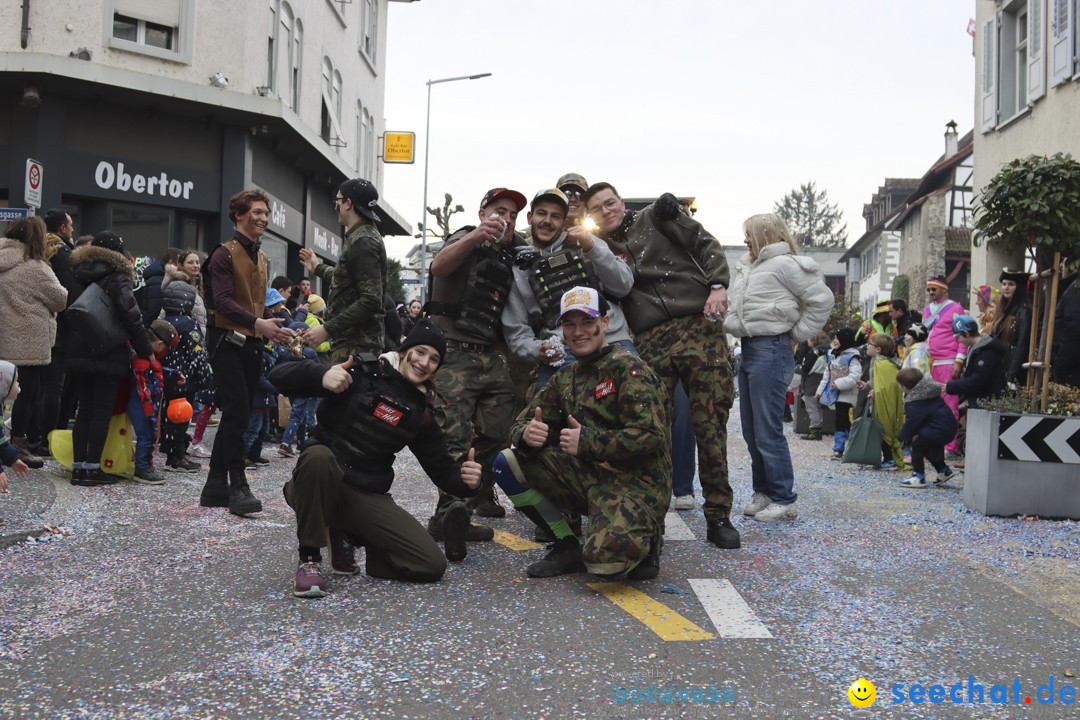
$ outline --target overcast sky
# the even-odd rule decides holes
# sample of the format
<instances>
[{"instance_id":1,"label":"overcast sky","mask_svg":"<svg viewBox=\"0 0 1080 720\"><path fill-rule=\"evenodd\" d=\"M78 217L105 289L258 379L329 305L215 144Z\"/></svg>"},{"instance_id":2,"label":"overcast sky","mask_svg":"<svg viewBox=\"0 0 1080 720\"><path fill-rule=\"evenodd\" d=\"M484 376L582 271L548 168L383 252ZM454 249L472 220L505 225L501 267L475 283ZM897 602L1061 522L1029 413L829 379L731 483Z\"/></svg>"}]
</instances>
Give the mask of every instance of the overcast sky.
<instances>
[{"instance_id":1,"label":"overcast sky","mask_svg":"<svg viewBox=\"0 0 1080 720\"><path fill-rule=\"evenodd\" d=\"M749 215L772 210L774 202L802 182L815 180L843 210L851 245L865 229L861 211L885 177L921 177L944 150L945 123L955 118L961 135L971 129L974 111L974 59L967 24L974 15L974 0L856 0L741 2L726 0L549 0L542 2L495 0L423 0L411 4L391 2L388 21L385 110L387 130L417 132L417 162L384 167L383 196L415 228L422 206L426 80L491 71L491 78L433 85L428 206L440 205L447 191L467 209L453 218L453 227L474 222L482 194L493 186L509 186L531 196L569 170L583 174L589 182L610 181L624 197L654 196L666 191L698 197L698 219L726 245L741 242L741 223ZM387 238L388 253L402 258L416 240Z\"/></svg>"}]
</instances>

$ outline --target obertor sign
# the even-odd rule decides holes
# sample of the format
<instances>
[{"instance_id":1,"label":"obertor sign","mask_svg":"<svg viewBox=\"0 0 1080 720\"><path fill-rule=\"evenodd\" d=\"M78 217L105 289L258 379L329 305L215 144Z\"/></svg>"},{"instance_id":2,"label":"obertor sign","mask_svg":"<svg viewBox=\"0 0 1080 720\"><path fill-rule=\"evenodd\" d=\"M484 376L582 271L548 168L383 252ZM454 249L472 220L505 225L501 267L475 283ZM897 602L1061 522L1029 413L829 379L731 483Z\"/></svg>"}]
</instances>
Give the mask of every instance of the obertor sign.
<instances>
[{"instance_id":1,"label":"obertor sign","mask_svg":"<svg viewBox=\"0 0 1080 720\"><path fill-rule=\"evenodd\" d=\"M146 176L126 173L124 162L118 162L115 167L109 161L100 161L95 169L95 181L98 187L105 190L114 188L118 191L166 197L190 199L190 195L194 187L194 182L171 179L164 171L157 175Z\"/></svg>"}]
</instances>

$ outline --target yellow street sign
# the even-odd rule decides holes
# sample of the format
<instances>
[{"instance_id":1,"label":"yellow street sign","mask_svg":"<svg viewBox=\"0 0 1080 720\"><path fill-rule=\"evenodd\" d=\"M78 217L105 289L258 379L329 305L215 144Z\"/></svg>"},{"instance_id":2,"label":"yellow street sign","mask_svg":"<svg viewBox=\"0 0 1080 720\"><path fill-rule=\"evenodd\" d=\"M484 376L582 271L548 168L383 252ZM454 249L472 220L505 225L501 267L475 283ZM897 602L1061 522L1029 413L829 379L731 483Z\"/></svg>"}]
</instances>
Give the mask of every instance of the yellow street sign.
<instances>
[{"instance_id":1,"label":"yellow street sign","mask_svg":"<svg viewBox=\"0 0 1080 720\"><path fill-rule=\"evenodd\" d=\"M384 133L384 142L383 159L385 163L392 163L413 164L415 159L414 151L415 141L415 132L388 132Z\"/></svg>"}]
</instances>

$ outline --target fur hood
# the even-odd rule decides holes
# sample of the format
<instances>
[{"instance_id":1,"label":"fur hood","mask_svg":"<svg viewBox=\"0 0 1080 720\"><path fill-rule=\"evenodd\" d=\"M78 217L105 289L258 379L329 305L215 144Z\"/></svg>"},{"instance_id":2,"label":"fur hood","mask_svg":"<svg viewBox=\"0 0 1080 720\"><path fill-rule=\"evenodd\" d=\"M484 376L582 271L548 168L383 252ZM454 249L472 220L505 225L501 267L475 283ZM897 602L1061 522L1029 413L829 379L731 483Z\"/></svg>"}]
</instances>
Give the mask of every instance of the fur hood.
<instances>
[{"instance_id":1,"label":"fur hood","mask_svg":"<svg viewBox=\"0 0 1080 720\"><path fill-rule=\"evenodd\" d=\"M46 234L46 259L50 262L62 246L70 246L68 242L61 237L51 232Z\"/></svg>"},{"instance_id":2,"label":"fur hood","mask_svg":"<svg viewBox=\"0 0 1080 720\"><path fill-rule=\"evenodd\" d=\"M74 271L83 270L84 273L90 270L92 265L101 265L106 272L98 276L115 272L125 273L134 283L134 268L129 258L122 253L102 247L91 245L82 245L72 251L70 262Z\"/></svg>"},{"instance_id":3,"label":"fur hood","mask_svg":"<svg viewBox=\"0 0 1080 720\"><path fill-rule=\"evenodd\" d=\"M181 281L186 282L194 286L196 282L194 278L186 272L174 265L170 264L165 266L166 282L177 281Z\"/></svg>"},{"instance_id":4,"label":"fur hood","mask_svg":"<svg viewBox=\"0 0 1080 720\"><path fill-rule=\"evenodd\" d=\"M928 376L924 376L915 387L908 391L905 397L905 402L915 402L930 399L936 396L941 396L942 391L944 386Z\"/></svg>"}]
</instances>

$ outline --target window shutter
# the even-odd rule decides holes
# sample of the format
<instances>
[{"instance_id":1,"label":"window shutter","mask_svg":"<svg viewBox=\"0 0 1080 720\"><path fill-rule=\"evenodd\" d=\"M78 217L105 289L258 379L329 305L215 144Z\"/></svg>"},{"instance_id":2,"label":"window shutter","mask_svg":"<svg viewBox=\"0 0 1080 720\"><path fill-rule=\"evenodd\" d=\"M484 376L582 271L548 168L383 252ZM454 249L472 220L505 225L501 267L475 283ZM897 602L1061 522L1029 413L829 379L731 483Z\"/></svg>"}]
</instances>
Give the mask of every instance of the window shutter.
<instances>
[{"instance_id":1,"label":"window shutter","mask_svg":"<svg viewBox=\"0 0 1080 720\"><path fill-rule=\"evenodd\" d=\"M1028 0L1028 94L1027 101L1031 103L1045 95L1046 89L1046 78L1044 45L1045 37L1045 24L1043 14L1046 0Z\"/></svg>"},{"instance_id":2,"label":"window shutter","mask_svg":"<svg viewBox=\"0 0 1080 720\"><path fill-rule=\"evenodd\" d=\"M114 9L115 13L170 27L179 27L180 21L181 0L115 0Z\"/></svg>"},{"instance_id":3,"label":"window shutter","mask_svg":"<svg viewBox=\"0 0 1080 720\"><path fill-rule=\"evenodd\" d=\"M981 111L981 129L984 133L996 127L997 115L996 97L997 53L998 42L996 18L993 17L984 22L982 30L983 34Z\"/></svg>"},{"instance_id":4,"label":"window shutter","mask_svg":"<svg viewBox=\"0 0 1080 720\"><path fill-rule=\"evenodd\" d=\"M1051 25L1052 29L1050 54L1051 68L1051 86L1056 86L1067 80L1073 74L1073 56L1074 52L1073 27L1073 0L1052 0L1053 15Z\"/></svg>"}]
</instances>

